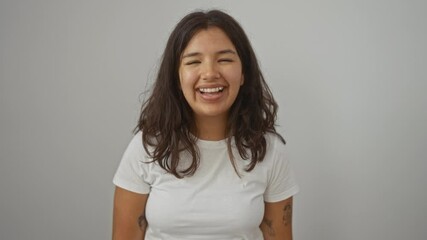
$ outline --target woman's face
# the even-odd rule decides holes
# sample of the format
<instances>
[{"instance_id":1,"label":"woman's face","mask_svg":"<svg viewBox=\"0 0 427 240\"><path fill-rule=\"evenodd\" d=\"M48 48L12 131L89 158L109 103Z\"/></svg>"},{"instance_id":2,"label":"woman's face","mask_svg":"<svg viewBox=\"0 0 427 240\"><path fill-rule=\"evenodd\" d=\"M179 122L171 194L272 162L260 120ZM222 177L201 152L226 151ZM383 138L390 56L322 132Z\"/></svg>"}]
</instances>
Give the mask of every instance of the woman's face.
<instances>
[{"instance_id":1,"label":"woman's face","mask_svg":"<svg viewBox=\"0 0 427 240\"><path fill-rule=\"evenodd\" d=\"M240 87L244 81L241 61L234 46L228 37L220 28L214 27L210 27L196 33L185 48L181 56L179 70L180 86L184 96L194 113L196 121L200 120L207 117L215 117L226 121L228 112L237 97Z\"/></svg>"}]
</instances>

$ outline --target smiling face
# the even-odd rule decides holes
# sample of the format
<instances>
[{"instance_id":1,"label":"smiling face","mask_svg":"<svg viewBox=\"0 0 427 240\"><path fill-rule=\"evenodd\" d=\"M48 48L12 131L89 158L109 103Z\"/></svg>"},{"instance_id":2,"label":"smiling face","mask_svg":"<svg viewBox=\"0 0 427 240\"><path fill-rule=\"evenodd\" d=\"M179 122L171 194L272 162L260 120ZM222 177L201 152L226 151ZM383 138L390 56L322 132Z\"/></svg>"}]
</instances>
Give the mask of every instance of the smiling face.
<instances>
[{"instance_id":1,"label":"smiling face","mask_svg":"<svg viewBox=\"0 0 427 240\"><path fill-rule=\"evenodd\" d=\"M228 112L237 97L240 87L243 83L242 65L240 59L234 46L228 37L220 28L214 27L210 27L200 31L194 35L182 53L179 69L180 86L184 96L194 113L196 123L207 118L214 118L225 123L227 120Z\"/></svg>"}]
</instances>

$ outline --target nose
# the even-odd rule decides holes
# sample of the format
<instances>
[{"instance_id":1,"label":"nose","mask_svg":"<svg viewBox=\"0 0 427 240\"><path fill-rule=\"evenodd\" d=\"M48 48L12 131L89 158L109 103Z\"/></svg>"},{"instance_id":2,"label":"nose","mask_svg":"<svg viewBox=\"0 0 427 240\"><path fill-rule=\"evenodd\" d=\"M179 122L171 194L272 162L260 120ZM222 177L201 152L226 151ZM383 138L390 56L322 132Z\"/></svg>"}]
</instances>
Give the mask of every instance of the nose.
<instances>
[{"instance_id":1,"label":"nose","mask_svg":"<svg viewBox=\"0 0 427 240\"><path fill-rule=\"evenodd\" d=\"M210 62L205 62L202 67L202 71L201 76L203 80L214 80L219 78L220 76L220 74L217 65L213 62L208 61Z\"/></svg>"}]
</instances>

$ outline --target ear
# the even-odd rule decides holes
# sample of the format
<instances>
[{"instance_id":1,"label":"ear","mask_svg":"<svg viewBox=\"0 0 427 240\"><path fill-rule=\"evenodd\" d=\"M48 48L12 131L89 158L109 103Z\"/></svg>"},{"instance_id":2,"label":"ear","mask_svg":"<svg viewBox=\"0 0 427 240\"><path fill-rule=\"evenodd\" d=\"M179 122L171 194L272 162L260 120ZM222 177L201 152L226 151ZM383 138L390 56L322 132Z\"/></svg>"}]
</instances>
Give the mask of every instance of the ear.
<instances>
[{"instance_id":1,"label":"ear","mask_svg":"<svg viewBox=\"0 0 427 240\"><path fill-rule=\"evenodd\" d=\"M242 86L244 83L244 75L242 74L240 86Z\"/></svg>"}]
</instances>

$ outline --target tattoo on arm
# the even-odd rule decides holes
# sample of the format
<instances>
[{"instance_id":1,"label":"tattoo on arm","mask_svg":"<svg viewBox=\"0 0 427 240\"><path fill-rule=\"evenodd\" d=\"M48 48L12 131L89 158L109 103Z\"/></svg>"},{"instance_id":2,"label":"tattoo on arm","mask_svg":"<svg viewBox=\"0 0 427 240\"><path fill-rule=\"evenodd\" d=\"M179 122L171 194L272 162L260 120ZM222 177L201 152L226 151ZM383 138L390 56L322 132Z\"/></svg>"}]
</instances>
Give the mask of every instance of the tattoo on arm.
<instances>
[{"instance_id":1,"label":"tattoo on arm","mask_svg":"<svg viewBox=\"0 0 427 240\"><path fill-rule=\"evenodd\" d=\"M262 224L266 226L267 231L268 235L272 237L276 234L274 229L273 228L272 220L270 220L264 217L264 220L263 218Z\"/></svg>"},{"instance_id":2,"label":"tattoo on arm","mask_svg":"<svg viewBox=\"0 0 427 240\"><path fill-rule=\"evenodd\" d=\"M292 204L290 203L286 205L285 206L283 210L283 222L286 227L288 225L291 224L292 220Z\"/></svg>"},{"instance_id":3,"label":"tattoo on arm","mask_svg":"<svg viewBox=\"0 0 427 240\"><path fill-rule=\"evenodd\" d=\"M145 214L142 214L138 219L138 224L141 230L145 230L147 226L147 222L145 216Z\"/></svg>"}]
</instances>

